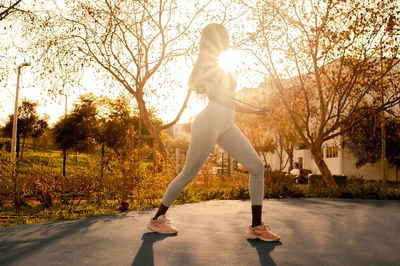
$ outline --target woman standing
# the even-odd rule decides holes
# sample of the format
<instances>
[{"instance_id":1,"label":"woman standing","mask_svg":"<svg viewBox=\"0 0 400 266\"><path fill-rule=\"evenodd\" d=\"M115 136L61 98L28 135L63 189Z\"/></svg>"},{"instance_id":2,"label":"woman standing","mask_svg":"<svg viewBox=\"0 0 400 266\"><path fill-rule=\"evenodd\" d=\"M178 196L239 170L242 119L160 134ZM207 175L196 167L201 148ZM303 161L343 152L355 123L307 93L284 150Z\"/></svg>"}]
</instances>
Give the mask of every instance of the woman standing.
<instances>
[{"instance_id":1,"label":"woman standing","mask_svg":"<svg viewBox=\"0 0 400 266\"><path fill-rule=\"evenodd\" d=\"M164 234L173 234L179 232L165 215L168 209L186 186L192 181L206 160L216 143L235 159L243 165L250 173L249 186L252 214L252 223L249 227L246 236L249 240L258 238L265 241L278 241L281 237L270 231L269 227L261 221L264 190L264 164L250 143L241 131L234 123L234 117L235 111L239 112L264 115L265 111L256 111L237 104L233 101L234 91L237 83L231 73L227 73L218 66L218 58L221 52L229 49L229 34L223 25L213 23L208 25L203 29L200 42L200 52L189 80L189 89L208 95L209 102L205 109L197 115L192 125L192 136L184 168L168 187L161 204L155 216L151 219L147 228L152 231Z\"/></svg>"}]
</instances>

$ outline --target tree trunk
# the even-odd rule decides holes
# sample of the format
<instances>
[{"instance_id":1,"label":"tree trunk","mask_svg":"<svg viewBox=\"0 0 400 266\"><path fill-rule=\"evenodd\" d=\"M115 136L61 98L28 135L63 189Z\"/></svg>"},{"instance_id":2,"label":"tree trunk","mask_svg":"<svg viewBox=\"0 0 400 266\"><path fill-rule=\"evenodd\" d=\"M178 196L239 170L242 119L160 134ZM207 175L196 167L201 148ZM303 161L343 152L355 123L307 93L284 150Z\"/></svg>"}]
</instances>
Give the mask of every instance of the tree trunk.
<instances>
[{"instance_id":1,"label":"tree trunk","mask_svg":"<svg viewBox=\"0 0 400 266\"><path fill-rule=\"evenodd\" d=\"M261 152L262 155L264 160L265 165L267 165L267 161L266 157L265 152Z\"/></svg>"},{"instance_id":2,"label":"tree trunk","mask_svg":"<svg viewBox=\"0 0 400 266\"><path fill-rule=\"evenodd\" d=\"M23 156L24 149L26 137L24 135L23 138L21 151L21 155L20 157L22 160Z\"/></svg>"},{"instance_id":3,"label":"tree trunk","mask_svg":"<svg viewBox=\"0 0 400 266\"><path fill-rule=\"evenodd\" d=\"M103 179L104 163L105 148L105 144L103 141L101 151L101 174L100 172L101 179Z\"/></svg>"},{"instance_id":4,"label":"tree trunk","mask_svg":"<svg viewBox=\"0 0 400 266\"><path fill-rule=\"evenodd\" d=\"M228 177L231 178L232 176L232 159L230 155L228 153L227 164L227 169Z\"/></svg>"},{"instance_id":5,"label":"tree trunk","mask_svg":"<svg viewBox=\"0 0 400 266\"><path fill-rule=\"evenodd\" d=\"M41 150L46 151L47 151L46 138L47 137L43 137L43 149Z\"/></svg>"},{"instance_id":6,"label":"tree trunk","mask_svg":"<svg viewBox=\"0 0 400 266\"><path fill-rule=\"evenodd\" d=\"M158 143L157 139L153 139L153 171L154 173L158 172L157 160L157 156L156 151L158 148ZM153 134L154 135L158 134L157 129L157 127L152 128L154 129Z\"/></svg>"},{"instance_id":7,"label":"tree trunk","mask_svg":"<svg viewBox=\"0 0 400 266\"><path fill-rule=\"evenodd\" d=\"M18 175L17 170L15 165L14 168L12 175L13 179L13 187L14 205L15 207L17 212L19 212L21 208L21 197L18 188Z\"/></svg>"},{"instance_id":8,"label":"tree trunk","mask_svg":"<svg viewBox=\"0 0 400 266\"><path fill-rule=\"evenodd\" d=\"M328 167L323 158L323 156L321 152L321 145L316 145L311 147L311 152L313 156L315 162L318 168L321 173L322 177L328 188L337 188L337 185Z\"/></svg>"},{"instance_id":9,"label":"tree trunk","mask_svg":"<svg viewBox=\"0 0 400 266\"><path fill-rule=\"evenodd\" d=\"M164 157L164 158L168 158L168 155L164 145L160 137L160 131L164 130L172 126L177 123L180 117L187 105L191 92L191 90L188 90L186 97L182 106L175 119L171 122L162 126L156 131L155 136L158 143L158 147L161 153ZM136 101L137 99L138 106L141 111L143 122L145 126L148 130L150 132L155 132L154 130L154 126L151 121L143 99L143 92L142 88L137 88L137 91L135 95Z\"/></svg>"},{"instance_id":10,"label":"tree trunk","mask_svg":"<svg viewBox=\"0 0 400 266\"><path fill-rule=\"evenodd\" d=\"M144 104L144 101L138 99L138 106L141 111L142 120L144 124L144 125L149 132L155 132L155 136L158 143L158 148L159 146L160 151L165 158L167 158L168 155L164 145L160 137L159 131L156 131L152 122L151 121L150 117L146 108Z\"/></svg>"},{"instance_id":11,"label":"tree trunk","mask_svg":"<svg viewBox=\"0 0 400 266\"><path fill-rule=\"evenodd\" d=\"M32 148L35 153L36 151L37 138L35 137L33 138L32 139Z\"/></svg>"},{"instance_id":12,"label":"tree trunk","mask_svg":"<svg viewBox=\"0 0 400 266\"><path fill-rule=\"evenodd\" d=\"M16 157L19 158L20 146L20 136L17 131L17 135L16 148Z\"/></svg>"},{"instance_id":13,"label":"tree trunk","mask_svg":"<svg viewBox=\"0 0 400 266\"><path fill-rule=\"evenodd\" d=\"M63 177L67 176L66 175L66 165L67 151L65 148L63 151Z\"/></svg>"},{"instance_id":14,"label":"tree trunk","mask_svg":"<svg viewBox=\"0 0 400 266\"><path fill-rule=\"evenodd\" d=\"M279 144L279 147L277 147L276 152L278 156L279 162L279 171L283 170L282 169L283 160L282 155L283 157L282 152L283 154L281 146Z\"/></svg>"},{"instance_id":15,"label":"tree trunk","mask_svg":"<svg viewBox=\"0 0 400 266\"><path fill-rule=\"evenodd\" d=\"M291 151L286 151L288 156L289 162L289 170L290 172L293 168L294 163L294 159L293 150L289 150Z\"/></svg>"}]
</instances>

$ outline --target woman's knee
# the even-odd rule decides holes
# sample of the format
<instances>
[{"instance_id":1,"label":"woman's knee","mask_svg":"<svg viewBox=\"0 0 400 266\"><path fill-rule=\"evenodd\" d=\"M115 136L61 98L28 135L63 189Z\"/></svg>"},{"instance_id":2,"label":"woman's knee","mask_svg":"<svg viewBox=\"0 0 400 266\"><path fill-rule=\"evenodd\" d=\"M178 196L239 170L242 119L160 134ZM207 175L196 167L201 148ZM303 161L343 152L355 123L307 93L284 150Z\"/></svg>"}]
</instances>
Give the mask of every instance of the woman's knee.
<instances>
[{"instance_id":1,"label":"woman's knee","mask_svg":"<svg viewBox=\"0 0 400 266\"><path fill-rule=\"evenodd\" d=\"M248 168L249 173L253 175L254 176L264 176L264 164L262 160L260 158L259 160L255 161L252 166Z\"/></svg>"},{"instance_id":2,"label":"woman's knee","mask_svg":"<svg viewBox=\"0 0 400 266\"><path fill-rule=\"evenodd\" d=\"M180 178L186 183L188 184L194 179L197 174L198 170L197 172L196 169L184 168L180 174Z\"/></svg>"}]
</instances>

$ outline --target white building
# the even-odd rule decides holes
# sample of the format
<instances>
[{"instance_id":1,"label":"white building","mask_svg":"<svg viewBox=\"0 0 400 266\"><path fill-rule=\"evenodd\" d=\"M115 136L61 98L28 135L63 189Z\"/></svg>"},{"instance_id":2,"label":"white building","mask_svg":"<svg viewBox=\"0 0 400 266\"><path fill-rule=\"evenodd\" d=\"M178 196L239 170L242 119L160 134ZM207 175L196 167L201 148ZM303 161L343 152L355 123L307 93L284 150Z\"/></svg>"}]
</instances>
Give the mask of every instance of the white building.
<instances>
[{"instance_id":1,"label":"white building","mask_svg":"<svg viewBox=\"0 0 400 266\"><path fill-rule=\"evenodd\" d=\"M326 143L323 147L323 157L328 167L333 175L343 175L348 177L363 178L365 179L382 180L382 164L381 160L374 164L367 164L359 168L356 167L357 159L354 157L349 149L345 147L344 149L340 147L332 141ZM314 160L310 150L306 149L298 149L294 151L294 162L299 163L300 168L310 170L316 174L321 174ZM272 169L276 170L279 169L279 157L275 154L267 154L267 163ZM385 171L387 178L387 180L396 181L396 169L389 167L387 161L385 164ZM288 171L289 166L286 166L283 170ZM397 181L399 178L399 173L397 176Z\"/></svg>"},{"instance_id":2,"label":"white building","mask_svg":"<svg viewBox=\"0 0 400 266\"><path fill-rule=\"evenodd\" d=\"M323 157L328 167L333 175L344 175L348 177L362 178L367 179L382 180L382 164L381 160L374 164L367 164L359 168L356 167L357 159L353 156L351 151L347 148L343 148L336 144L337 140L333 139L324 143L323 150ZM294 151L293 162L298 162L301 169L308 169L317 174L321 174L317 166L311 155L311 151L307 149L298 149ZM264 99L266 96L268 88L263 83L257 88L245 88L237 93L236 97L243 100L250 100L259 102L259 104L265 103ZM268 153L266 157L266 163L274 170L279 170L281 162L277 154ZM400 179L400 171L396 172L396 167L390 167L386 161L385 166L385 172L387 180L396 181ZM289 164L287 164L283 170L288 172L289 168ZM282 161L287 160L287 154L286 157Z\"/></svg>"}]
</instances>

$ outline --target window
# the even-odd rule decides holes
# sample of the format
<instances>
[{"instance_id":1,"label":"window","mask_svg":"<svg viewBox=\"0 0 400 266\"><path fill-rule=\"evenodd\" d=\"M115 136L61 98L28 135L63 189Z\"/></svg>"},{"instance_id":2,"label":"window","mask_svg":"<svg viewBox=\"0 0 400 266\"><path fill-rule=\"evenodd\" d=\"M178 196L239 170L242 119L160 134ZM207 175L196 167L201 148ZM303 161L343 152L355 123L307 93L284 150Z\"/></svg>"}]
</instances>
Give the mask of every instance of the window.
<instances>
[{"instance_id":1,"label":"window","mask_svg":"<svg viewBox=\"0 0 400 266\"><path fill-rule=\"evenodd\" d=\"M326 158L333 158L338 157L338 146L334 145L336 146L327 146L326 149Z\"/></svg>"}]
</instances>

